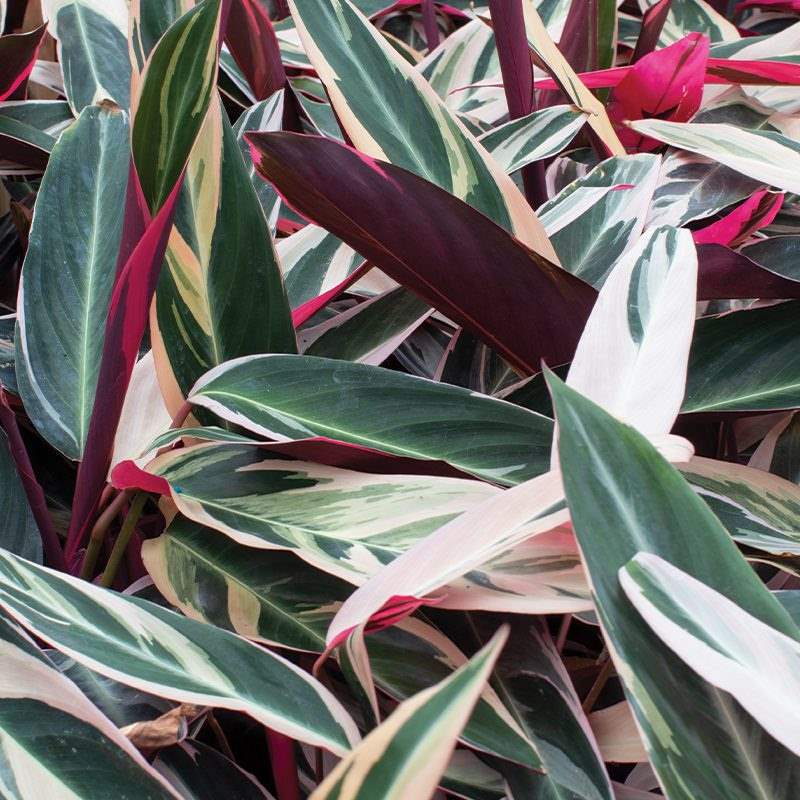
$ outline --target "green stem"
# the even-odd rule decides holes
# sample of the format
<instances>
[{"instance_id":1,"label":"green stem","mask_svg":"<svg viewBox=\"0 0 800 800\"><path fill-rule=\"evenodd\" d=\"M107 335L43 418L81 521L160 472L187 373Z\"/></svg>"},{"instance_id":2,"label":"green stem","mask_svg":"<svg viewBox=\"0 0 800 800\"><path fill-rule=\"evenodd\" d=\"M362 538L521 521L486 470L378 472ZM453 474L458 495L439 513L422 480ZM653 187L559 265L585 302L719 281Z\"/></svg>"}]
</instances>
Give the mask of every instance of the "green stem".
<instances>
[{"instance_id":1,"label":"green stem","mask_svg":"<svg viewBox=\"0 0 800 800\"><path fill-rule=\"evenodd\" d=\"M106 507L93 526L80 572L80 577L85 580L91 581L94 575L95 568L107 531L117 515L131 498L132 490L127 490L117 495Z\"/></svg>"},{"instance_id":2,"label":"green stem","mask_svg":"<svg viewBox=\"0 0 800 800\"><path fill-rule=\"evenodd\" d=\"M118 568L148 497L145 492L138 492L133 499L120 531L114 544L105 569L99 584L104 587L110 587L113 583Z\"/></svg>"}]
</instances>

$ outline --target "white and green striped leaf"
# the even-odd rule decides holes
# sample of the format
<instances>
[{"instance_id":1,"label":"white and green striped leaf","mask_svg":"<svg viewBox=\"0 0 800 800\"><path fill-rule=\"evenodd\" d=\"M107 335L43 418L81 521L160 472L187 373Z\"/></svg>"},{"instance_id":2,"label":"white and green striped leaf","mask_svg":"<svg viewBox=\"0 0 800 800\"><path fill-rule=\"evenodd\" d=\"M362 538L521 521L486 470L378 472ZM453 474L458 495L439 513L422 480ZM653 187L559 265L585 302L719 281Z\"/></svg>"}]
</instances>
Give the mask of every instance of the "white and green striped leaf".
<instances>
[{"instance_id":1,"label":"white and green striped leaf","mask_svg":"<svg viewBox=\"0 0 800 800\"><path fill-rule=\"evenodd\" d=\"M75 114L79 114L87 106L109 100L124 109L130 105L130 83L131 73L128 52L128 7L125 0L42 0L43 15L48 22L48 32L58 43L58 59L62 67L67 98Z\"/></svg>"},{"instance_id":2,"label":"white and green striped leaf","mask_svg":"<svg viewBox=\"0 0 800 800\"><path fill-rule=\"evenodd\" d=\"M155 361L163 387L169 374L178 388L164 391L171 414L176 412L192 385L208 370L229 359L261 352L295 352L295 335L268 224L239 146L219 100L213 97L208 115L190 156L185 183L156 295L152 320Z\"/></svg>"},{"instance_id":3,"label":"white and green striped leaf","mask_svg":"<svg viewBox=\"0 0 800 800\"><path fill-rule=\"evenodd\" d=\"M306 328L300 336L301 340L312 340L303 350L304 354L374 365L381 365L433 312L429 305L408 290L399 287L367 300L313 328Z\"/></svg>"},{"instance_id":4,"label":"white and green striped leaf","mask_svg":"<svg viewBox=\"0 0 800 800\"><path fill-rule=\"evenodd\" d=\"M800 302L792 301L772 306L701 319L696 323L689 363L687 385L682 412L711 412L791 409L800 405Z\"/></svg>"},{"instance_id":5,"label":"white and green striped leaf","mask_svg":"<svg viewBox=\"0 0 800 800\"><path fill-rule=\"evenodd\" d=\"M106 107L89 106L63 134L55 146L37 198L18 299L17 374L20 392L29 416L43 437L71 459L81 459L93 406L102 351L108 306L115 278L129 162L129 129L126 114Z\"/></svg>"},{"instance_id":6,"label":"white and green striped leaf","mask_svg":"<svg viewBox=\"0 0 800 800\"><path fill-rule=\"evenodd\" d=\"M264 215L268 222L271 235L275 234L281 203L279 196L272 185L257 173L254 162L250 156L249 147L244 139L244 134L249 131L281 131L284 105L284 90L279 90L268 98L257 103L244 111L234 125L233 129L250 180L255 190Z\"/></svg>"},{"instance_id":7,"label":"white and green striped leaf","mask_svg":"<svg viewBox=\"0 0 800 800\"><path fill-rule=\"evenodd\" d=\"M206 374L189 394L189 401L257 434L285 442L319 435L407 457L445 461L461 470L503 485L513 485L545 471L552 433L552 420L501 401L454 387L371 366L305 356L264 355L234 360ZM475 448L474 431L481 430L481 448Z\"/></svg>"},{"instance_id":8,"label":"white and green striped leaf","mask_svg":"<svg viewBox=\"0 0 800 800\"><path fill-rule=\"evenodd\" d=\"M565 268L596 287L600 287L616 261L629 249L642 233L659 172L660 157L648 154L633 155L604 160L587 175L572 182L539 209L541 219Z\"/></svg>"},{"instance_id":9,"label":"white and green striped leaf","mask_svg":"<svg viewBox=\"0 0 800 800\"><path fill-rule=\"evenodd\" d=\"M420 62L417 68L436 93L452 112L490 123L495 123L508 114L507 102L501 85L502 81L499 62L492 29L479 20L472 20L446 38ZM495 86L478 85L490 82Z\"/></svg>"},{"instance_id":10,"label":"white and green striped leaf","mask_svg":"<svg viewBox=\"0 0 800 800\"><path fill-rule=\"evenodd\" d=\"M509 121L480 136L479 140L506 173L510 174L534 162L556 155L570 143L586 122L588 115L572 106L561 105L548 108L518 119Z\"/></svg>"},{"instance_id":11,"label":"white and green striped leaf","mask_svg":"<svg viewBox=\"0 0 800 800\"><path fill-rule=\"evenodd\" d=\"M445 770L459 734L468 719L507 637L507 629L500 629L492 640L468 662L443 681L399 705L388 719L374 730L347 756L334 769L311 795L309 800L373 800L378 797L394 800L429 796L434 792Z\"/></svg>"},{"instance_id":12,"label":"white and green striped leaf","mask_svg":"<svg viewBox=\"0 0 800 800\"><path fill-rule=\"evenodd\" d=\"M291 551L318 568L357 585L431 531L501 491L491 486L470 480L422 476L369 474L304 462L286 460L254 445L211 443L181 449L160 456L147 467L150 472L164 478L170 484L171 496L181 513L195 521L221 531L236 542L254 548Z\"/></svg>"},{"instance_id":13,"label":"white and green striped leaf","mask_svg":"<svg viewBox=\"0 0 800 800\"><path fill-rule=\"evenodd\" d=\"M163 536L145 543L142 557L154 582L166 599L190 617L231 630L256 642L312 652L324 652L326 628L352 587L346 583L309 566L290 554L249 549L211 530L178 517ZM401 701L441 680L465 662L467 658L439 631L416 619L407 619L388 629L370 634L365 641L373 679L384 692ZM510 718L494 691L486 688L461 736L466 744L534 768L540 763L533 747Z\"/></svg>"},{"instance_id":14,"label":"white and green striped leaf","mask_svg":"<svg viewBox=\"0 0 800 800\"><path fill-rule=\"evenodd\" d=\"M355 725L337 700L318 682L286 660L231 633L188 619L147 601L113 592L36 565L0 550L0 606L27 629L62 652L102 674L142 690L184 702L243 711L265 725L300 740L343 755L359 738Z\"/></svg>"},{"instance_id":15,"label":"white and green striped leaf","mask_svg":"<svg viewBox=\"0 0 800 800\"><path fill-rule=\"evenodd\" d=\"M800 143L780 133L763 130L746 130L726 123L680 123L651 119L629 122L630 127L640 133L668 144L712 159L752 179L795 193L800 191Z\"/></svg>"},{"instance_id":16,"label":"white and green striped leaf","mask_svg":"<svg viewBox=\"0 0 800 800\"><path fill-rule=\"evenodd\" d=\"M4 668L0 671L0 792L5 800L39 800L43 798L70 800L105 800L110 797L134 797L143 800L175 800L181 797L147 762L115 725L94 706L86 696L45 657L22 631L5 619L0 618L0 660Z\"/></svg>"},{"instance_id":17,"label":"white and green striped leaf","mask_svg":"<svg viewBox=\"0 0 800 800\"><path fill-rule=\"evenodd\" d=\"M438 185L481 211L541 255L556 263L557 257L541 226L519 190L438 96L419 71L402 58L349 0L291 0L292 14L307 53L326 88L340 123L354 145L362 152L405 168Z\"/></svg>"},{"instance_id":18,"label":"white and green striped leaf","mask_svg":"<svg viewBox=\"0 0 800 800\"><path fill-rule=\"evenodd\" d=\"M735 541L741 545L778 556L800 556L800 485L765 471L733 463L694 457L688 463L678 465L681 472L695 491L707 504L727 529Z\"/></svg>"},{"instance_id":19,"label":"white and green striped leaf","mask_svg":"<svg viewBox=\"0 0 800 800\"><path fill-rule=\"evenodd\" d=\"M640 553L619 571L620 583L628 598L645 621L660 639L685 663L708 682L731 695L775 738L795 754L800 754L800 713L799 688L800 644L797 636L792 638L766 624L726 597L654 554Z\"/></svg>"},{"instance_id":20,"label":"white and green striped leaf","mask_svg":"<svg viewBox=\"0 0 800 800\"><path fill-rule=\"evenodd\" d=\"M567 384L649 437L669 434L683 401L687 364L694 326L697 278L697 257L691 235L688 231L666 227L650 229L617 263L605 281L582 335L568 374Z\"/></svg>"},{"instance_id":21,"label":"white and green striped leaf","mask_svg":"<svg viewBox=\"0 0 800 800\"><path fill-rule=\"evenodd\" d=\"M774 425L754 452L749 462L749 466L772 473L777 476L784 478L794 485L800 484L800 415L794 412L786 415Z\"/></svg>"},{"instance_id":22,"label":"white and green striped leaf","mask_svg":"<svg viewBox=\"0 0 800 800\"><path fill-rule=\"evenodd\" d=\"M567 500L595 598L598 616L612 657L643 736L652 763L665 794L671 798L719 800L786 797L800 787L800 762L756 724L732 699L689 669L656 637L630 604L619 584L618 573L638 552L654 553L726 595L764 623L798 640L800 632L736 549L724 528L686 482L636 430L619 422L552 376L550 382L559 424L559 451ZM704 709L702 725L695 724L697 708ZM706 769L707 763L716 765L712 773Z\"/></svg>"},{"instance_id":23,"label":"white and green striped leaf","mask_svg":"<svg viewBox=\"0 0 800 800\"><path fill-rule=\"evenodd\" d=\"M27 499L24 488L16 467L5 432L0 429L0 547L33 561L41 562L43 553L41 535Z\"/></svg>"},{"instance_id":24,"label":"white and green striped leaf","mask_svg":"<svg viewBox=\"0 0 800 800\"><path fill-rule=\"evenodd\" d=\"M364 258L339 239L318 226L309 224L289 236L278 240L276 247L291 308L294 309L339 285L364 263Z\"/></svg>"}]
</instances>

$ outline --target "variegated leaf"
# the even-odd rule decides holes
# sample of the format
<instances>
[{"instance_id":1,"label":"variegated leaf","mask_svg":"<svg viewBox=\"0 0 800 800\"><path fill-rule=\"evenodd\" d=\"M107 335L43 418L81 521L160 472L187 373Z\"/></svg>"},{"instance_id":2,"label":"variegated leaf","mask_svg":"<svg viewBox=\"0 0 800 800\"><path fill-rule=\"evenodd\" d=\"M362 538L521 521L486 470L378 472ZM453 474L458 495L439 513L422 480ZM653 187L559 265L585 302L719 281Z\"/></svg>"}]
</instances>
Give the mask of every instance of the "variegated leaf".
<instances>
[{"instance_id":1,"label":"variegated leaf","mask_svg":"<svg viewBox=\"0 0 800 800\"><path fill-rule=\"evenodd\" d=\"M618 572L638 551L657 554L736 601L762 622L800 640L800 632L737 551L721 524L681 477L636 430L621 423L553 377L549 379L559 424L559 449L567 501L595 597L598 616L612 656L662 788L670 798L778 798L797 789L800 778L800 763L747 716L738 704L685 666L650 630L630 604L619 585ZM704 708L703 725L689 724L698 707ZM715 763L713 775L704 768L706 763Z\"/></svg>"},{"instance_id":2,"label":"variegated leaf","mask_svg":"<svg viewBox=\"0 0 800 800\"><path fill-rule=\"evenodd\" d=\"M393 800L415 797L426 797L434 792L445 770L457 738L478 698L507 637L507 629L500 629L492 640L468 662L443 681L400 704L386 721L367 736L349 755L344 758L311 795L309 800L372 800L377 797Z\"/></svg>"},{"instance_id":3,"label":"variegated leaf","mask_svg":"<svg viewBox=\"0 0 800 800\"><path fill-rule=\"evenodd\" d=\"M214 99L189 160L185 184L151 314L151 327L157 371L170 412L176 413L190 387L208 370L229 359L261 352L295 352L295 336L268 225L236 139L218 99Z\"/></svg>"},{"instance_id":4,"label":"variegated leaf","mask_svg":"<svg viewBox=\"0 0 800 800\"><path fill-rule=\"evenodd\" d=\"M191 617L230 630L257 642L319 653L325 649L325 631L334 614L352 589L347 583L313 569L289 553L259 551L246 547L197 524L177 517L163 536L145 543L142 557L157 587L170 602ZM439 681L464 663L467 658L441 633L417 619L407 619L388 629L370 634L366 641L372 675L379 688L401 701ZM533 747L510 718L496 694L487 688L462 734L464 743L534 768L540 763Z\"/></svg>"},{"instance_id":5,"label":"variegated leaf","mask_svg":"<svg viewBox=\"0 0 800 800\"><path fill-rule=\"evenodd\" d=\"M58 59L62 66L67 98L76 116L87 106L109 100L126 110L130 103L130 68L127 39L128 27L128 6L125 0L42 0L43 15L49 23L48 31L58 42Z\"/></svg>"},{"instance_id":6,"label":"variegated leaf","mask_svg":"<svg viewBox=\"0 0 800 800\"><path fill-rule=\"evenodd\" d=\"M623 156L625 151L612 125L604 106L583 84L553 41L535 7L533 0L522 0L526 32L531 51L544 63L553 78L575 107L589 114L587 122L591 127L610 155Z\"/></svg>"},{"instance_id":7,"label":"variegated leaf","mask_svg":"<svg viewBox=\"0 0 800 800\"><path fill-rule=\"evenodd\" d=\"M211 444L180 449L160 456L147 469L168 481L176 507L189 518L220 531L241 544L262 549L290 550L318 568L357 584L432 530L501 491L489 485L463 479L405 475L373 475L316 464L286 460L254 445Z\"/></svg>"},{"instance_id":8,"label":"variegated leaf","mask_svg":"<svg viewBox=\"0 0 800 800\"><path fill-rule=\"evenodd\" d=\"M754 452L749 462L749 466L764 470L786 479L794 485L800 484L800 415L794 412L784 416L768 433Z\"/></svg>"},{"instance_id":9,"label":"variegated leaf","mask_svg":"<svg viewBox=\"0 0 800 800\"><path fill-rule=\"evenodd\" d=\"M0 791L6 800L37 800L41 798L95 800L126 796L150 800L178 800L181 796L153 769L115 725L94 706L73 682L61 674L22 631L0 617L0 659L3 665L0 678Z\"/></svg>"},{"instance_id":10,"label":"variegated leaf","mask_svg":"<svg viewBox=\"0 0 800 800\"><path fill-rule=\"evenodd\" d=\"M780 133L763 130L747 130L725 123L681 123L652 119L629 122L634 130L668 144L712 159L752 179L791 192L800 193L800 143Z\"/></svg>"},{"instance_id":11,"label":"variegated leaf","mask_svg":"<svg viewBox=\"0 0 800 800\"><path fill-rule=\"evenodd\" d=\"M496 123L509 112L501 85L500 67L492 29L478 20L472 20L446 38L420 62L417 68L451 111L489 123Z\"/></svg>"},{"instance_id":12,"label":"variegated leaf","mask_svg":"<svg viewBox=\"0 0 800 800\"><path fill-rule=\"evenodd\" d=\"M649 230L617 263L604 283L580 341L567 378L568 385L590 398L610 413L632 425L647 436L669 434L683 400L687 364L694 325L697 278L697 257L691 235L688 231L665 227Z\"/></svg>"},{"instance_id":13,"label":"variegated leaf","mask_svg":"<svg viewBox=\"0 0 800 800\"><path fill-rule=\"evenodd\" d=\"M295 309L342 284L364 263L364 258L339 239L318 226L308 224L290 236L278 240L276 247L291 308Z\"/></svg>"},{"instance_id":14,"label":"variegated leaf","mask_svg":"<svg viewBox=\"0 0 800 800\"><path fill-rule=\"evenodd\" d=\"M396 52L349 0L290 0L294 19L308 54L327 90L341 125L359 151L407 169L440 186L481 211L541 255L557 263L557 257L541 226L519 190L436 94L421 74Z\"/></svg>"},{"instance_id":15,"label":"variegated leaf","mask_svg":"<svg viewBox=\"0 0 800 800\"><path fill-rule=\"evenodd\" d=\"M110 108L90 105L62 135L53 152L37 198L18 299L18 330L16 338L18 384L27 411L41 436L71 459L81 460L94 402L109 303L115 278L129 162L129 128L126 114Z\"/></svg>"},{"instance_id":16,"label":"variegated leaf","mask_svg":"<svg viewBox=\"0 0 800 800\"><path fill-rule=\"evenodd\" d=\"M798 666L800 662L800 628L790 636L764 623L719 592L655 555L641 552L619 570L620 583L628 598L651 629L679 658L711 684L733 696L769 733L797 756L800 752L800 704L798 700Z\"/></svg>"},{"instance_id":17,"label":"variegated leaf","mask_svg":"<svg viewBox=\"0 0 800 800\"><path fill-rule=\"evenodd\" d=\"M540 208L541 219L566 269L599 288L615 263L632 245L642 232L658 176L660 157L647 154L604 160L586 176L575 180Z\"/></svg>"},{"instance_id":18,"label":"variegated leaf","mask_svg":"<svg viewBox=\"0 0 800 800\"><path fill-rule=\"evenodd\" d=\"M454 387L371 366L305 356L266 355L233 360L206 374L192 390L189 400L250 431L283 442L314 436L324 436L402 456L445 461L461 470L503 485L512 485L545 471L553 424L547 418L494 399ZM479 450L474 447L474 431L481 430L482 444Z\"/></svg>"},{"instance_id":19,"label":"variegated leaf","mask_svg":"<svg viewBox=\"0 0 800 800\"><path fill-rule=\"evenodd\" d=\"M508 122L480 136L479 140L506 173L512 173L531 163L556 155L571 142L586 122L588 115L572 106L554 106Z\"/></svg>"},{"instance_id":20,"label":"variegated leaf","mask_svg":"<svg viewBox=\"0 0 800 800\"><path fill-rule=\"evenodd\" d=\"M222 707L246 712L265 725L306 742L343 754L358 740L358 732L348 714L327 689L291 663L231 633L188 619L147 601L106 590L80 580L60 574L0 551L0 604L6 612L40 638L94 670L140 689L184 702Z\"/></svg>"},{"instance_id":21,"label":"variegated leaf","mask_svg":"<svg viewBox=\"0 0 800 800\"><path fill-rule=\"evenodd\" d=\"M249 153L249 147L244 139L244 134L249 131L276 131L282 128L284 104L284 90L280 90L268 98L255 104L243 112L232 128L251 182L255 190L265 216L269 224L271 235L275 234L281 203L278 195L274 188L258 174Z\"/></svg>"}]
</instances>

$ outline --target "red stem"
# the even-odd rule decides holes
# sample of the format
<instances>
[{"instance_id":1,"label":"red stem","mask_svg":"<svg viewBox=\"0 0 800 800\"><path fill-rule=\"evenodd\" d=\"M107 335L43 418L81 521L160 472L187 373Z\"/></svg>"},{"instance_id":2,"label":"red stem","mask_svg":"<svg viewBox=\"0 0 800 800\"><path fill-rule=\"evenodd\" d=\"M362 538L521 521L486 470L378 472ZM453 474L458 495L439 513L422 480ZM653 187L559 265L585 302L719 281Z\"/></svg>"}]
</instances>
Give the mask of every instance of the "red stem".
<instances>
[{"instance_id":1,"label":"red stem","mask_svg":"<svg viewBox=\"0 0 800 800\"><path fill-rule=\"evenodd\" d=\"M63 572L68 570L59 538L54 528L50 514L47 508L44 492L37 480L25 446L20 433L15 414L8 403L5 391L0 387L0 423L8 436L9 447L22 483L33 515L41 535L46 563L52 567Z\"/></svg>"},{"instance_id":2,"label":"red stem","mask_svg":"<svg viewBox=\"0 0 800 800\"><path fill-rule=\"evenodd\" d=\"M300 800L301 796L294 750L294 744L292 739L267 727L267 735L269 754L278 800Z\"/></svg>"}]
</instances>

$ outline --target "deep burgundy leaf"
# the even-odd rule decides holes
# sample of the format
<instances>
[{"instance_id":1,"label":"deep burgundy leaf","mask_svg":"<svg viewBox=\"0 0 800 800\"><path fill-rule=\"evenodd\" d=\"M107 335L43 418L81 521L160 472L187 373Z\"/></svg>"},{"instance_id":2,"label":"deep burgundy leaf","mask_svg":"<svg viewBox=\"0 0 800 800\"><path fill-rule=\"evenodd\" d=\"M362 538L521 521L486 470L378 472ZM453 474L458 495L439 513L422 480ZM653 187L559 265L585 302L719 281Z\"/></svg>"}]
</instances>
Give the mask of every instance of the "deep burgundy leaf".
<instances>
[{"instance_id":1,"label":"deep burgundy leaf","mask_svg":"<svg viewBox=\"0 0 800 800\"><path fill-rule=\"evenodd\" d=\"M46 168L49 158L49 153L33 144L6 134L0 134L0 163L5 162L21 165L33 170L42 171Z\"/></svg>"},{"instance_id":2,"label":"deep burgundy leaf","mask_svg":"<svg viewBox=\"0 0 800 800\"><path fill-rule=\"evenodd\" d=\"M698 300L759 298L764 299L800 299L800 282L791 280L770 271L741 253L719 244L702 244L697 246L698 262Z\"/></svg>"},{"instance_id":3,"label":"deep burgundy leaf","mask_svg":"<svg viewBox=\"0 0 800 800\"><path fill-rule=\"evenodd\" d=\"M43 25L34 30L26 33L0 36L0 101L23 98L26 83L35 63L47 26Z\"/></svg>"},{"instance_id":4,"label":"deep burgundy leaf","mask_svg":"<svg viewBox=\"0 0 800 800\"><path fill-rule=\"evenodd\" d=\"M758 230L772 223L780 209L784 198L783 193L773 193L766 190L762 190L755 193L724 217L699 230L694 231L693 237L696 244L718 244L733 247L741 243Z\"/></svg>"},{"instance_id":5,"label":"deep burgundy leaf","mask_svg":"<svg viewBox=\"0 0 800 800\"><path fill-rule=\"evenodd\" d=\"M421 0L422 15L427 47L429 51L434 49L440 42L439 31L436 14L436 8L434 0Z\"/></svg>"},{"instance_id":6,"label":"deep burgundy leaf","mask_svg":"<svg viewBox=\"0 0 800 800\"><path fill-rule=\"evenodd\" d=\"M281 60L278 42L271 22L262 4L256 0L231 0L225 38L234 59L244 74L257 99L262 101L286 84L286 74Z\"/></svg>"},{"instance_id":7,"label":"deep burgundy leaf","mask_svg":"<svg viewBox=\"0 0 800 800\"><path fill-rule=\"evenodd\" d=\"M284 132L247 134L256 166L298 212L338 236L398 282L411 289L450 318L469 329L504 356L519 371L530 374L539 371L542 359L553 365L570 360L597 293L592 287L536 254L482 214L444 190L399 167L376 160L330 139Z\"/></svg>"},{"instance_id":8,"label":"deep burgundy leaf","mask_svg":"<svg viewBox=\"0 0 800 800\"><path fill-rule=\"evenodd\" d=\"M149 309L159 276L183 179L182 175L156 216L147 225L117 277L109 308L102 356L98 376L98 386L87 435L84 460L80 463L66 548L67 561L72 563L92 523L95 511L109 468L115 435L125 396L147 322ZM130 242L130 237L123 234L123 246Z\"/></svg>"},{"instance_id":9,"label":"deep burgundy leaf","mask_svg":"<svg viewBox=\"0 0 800 800\"><path fill-rule=\"evenodd\" d=\"M647 9L643 17L641 30L630 63L635 63L646 55L655 50L662 30L670 9L672 0L659 0L659 2Z\"/></svg>"},{"instance_id":10,"label":"deep burgundy leaf","mask_svg":"<svg viewBox=\"0 0 800 800\"><path fill-rule=\"evenodd\" d=\"M572 0L571 4L558 45L559 49L575 72L593 71L599 68L598 43L598 0Z\"/></svg>"},{"instance_id":11,"label":"deep burgundy leaf","mask_svg":"<svg viewBox=\"0 0 800 800\"><path fill-rule=\"evenodd\" d=\"M525 30L522 0L489 0L492 23L510 119L515 119L525 116L536 110L533 92L533 72L530 50ZM526 199L535 209L547 201L546 187L543 161L523 168L522 177Z\"/></svg>"}]
</instances>

